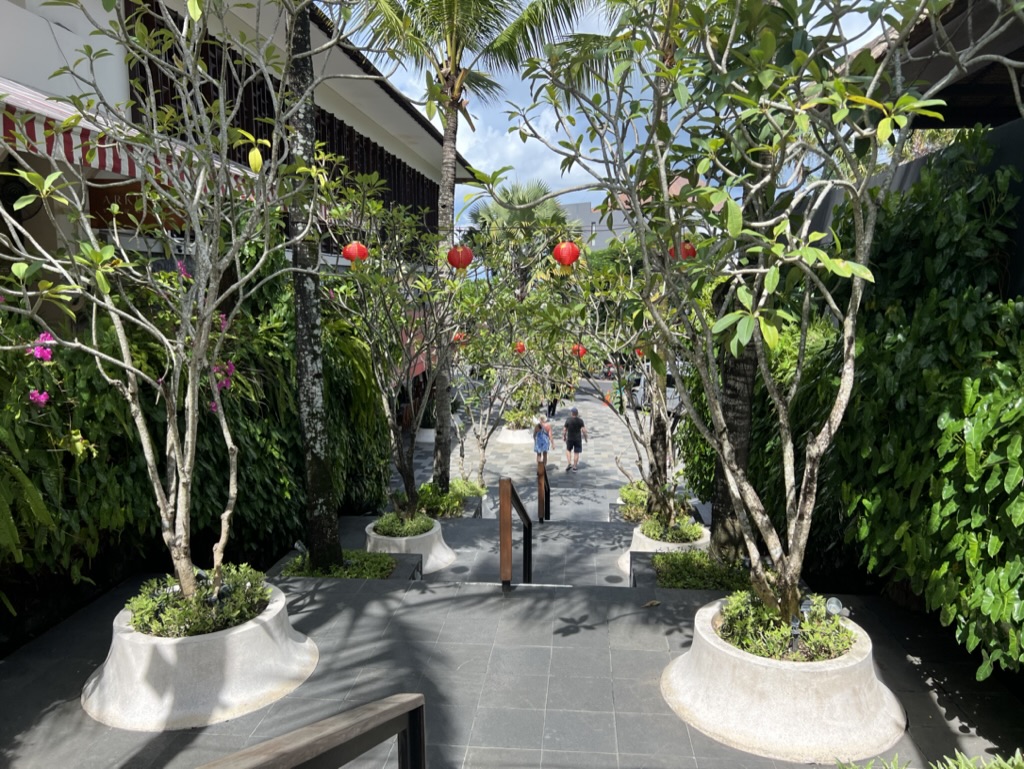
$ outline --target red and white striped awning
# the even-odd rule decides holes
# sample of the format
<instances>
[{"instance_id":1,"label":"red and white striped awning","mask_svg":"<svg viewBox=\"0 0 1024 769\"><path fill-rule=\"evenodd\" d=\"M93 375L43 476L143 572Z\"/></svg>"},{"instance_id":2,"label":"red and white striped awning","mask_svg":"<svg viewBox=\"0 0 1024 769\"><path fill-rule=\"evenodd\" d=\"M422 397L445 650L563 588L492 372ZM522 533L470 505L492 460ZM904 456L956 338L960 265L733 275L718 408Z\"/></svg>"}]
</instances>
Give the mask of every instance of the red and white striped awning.
<instances>
[{"instance_id":1,"label":"red and white striped awning","mask_svg":"<svg viewBox=\"0 0 1024 769\"><path fill-rule=\"evenodd\" d=\"M72 164L129 177L137 176L135 163L126 150L104 135L103 129L89 121L79 118L78 113L67 104L53 100L45 94L0 76L0 146L8 146L30 154L43 155Z\"/></svg>"}]
</instances>

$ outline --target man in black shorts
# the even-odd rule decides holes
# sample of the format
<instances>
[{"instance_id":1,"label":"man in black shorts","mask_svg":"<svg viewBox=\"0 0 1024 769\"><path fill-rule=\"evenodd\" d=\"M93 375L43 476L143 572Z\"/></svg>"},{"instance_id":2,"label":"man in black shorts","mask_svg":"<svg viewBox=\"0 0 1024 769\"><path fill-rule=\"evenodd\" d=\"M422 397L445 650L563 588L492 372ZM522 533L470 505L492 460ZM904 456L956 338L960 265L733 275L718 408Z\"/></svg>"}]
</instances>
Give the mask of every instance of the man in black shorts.
<instances>
[{"instance_id":1,"label":"man in black shorts","mask_svg":"<svg viewBox=\"0 0 1024 769\"><path fill-rule=\"evenodd\" d=\"M578 415L578 409L573 407L563 427L563 439L566 445L567 466L566 471L577 471L583 442L589 440L584 421Z\"/></svg>"}]
</instances>

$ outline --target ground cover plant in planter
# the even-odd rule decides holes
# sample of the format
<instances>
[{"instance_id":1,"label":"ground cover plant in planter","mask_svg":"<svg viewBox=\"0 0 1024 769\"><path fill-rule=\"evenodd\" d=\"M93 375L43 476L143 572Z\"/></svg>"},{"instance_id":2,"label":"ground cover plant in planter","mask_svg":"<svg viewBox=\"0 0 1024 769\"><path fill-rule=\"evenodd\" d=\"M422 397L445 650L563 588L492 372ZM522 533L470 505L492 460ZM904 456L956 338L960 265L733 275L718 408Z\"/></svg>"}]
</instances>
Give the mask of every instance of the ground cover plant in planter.
<instances>
[{"instance_id":1,"label":"ground cover plant in planter","mask_svg":"<svg viewBox=\"0 0 1024 769\"><path fill-rule=\"evenodd\" d=\"M351 579L387 579L396 567L396 560L386 553L372 553L360 550L343 550L341 563L319 568L311 566L307 554L301 554L289 562L281 572L281 577L301 577Z\"/></svg>"},{"instance_id":2,"label":"ground cover plant in planter","mask_svg":"<svg viewBox=\"0 0 1024 769\"><path fill-rule=\"evenodd\" d=\"M732 592L745 589L749 586L749 571L741 566L721 563L711 556L707 550L689 550L685 551L656 553L652 558L657 580L657 587L696 590L718 590Z\"/></svg>"},{"instance_id":3,"label":"ground cover plant in planter","mask_svg":"<svg viewBox=\"0 0 1024 769\"><path fill-rule=\"evenodd\" d=\"M1011 756L1005 758L1001 756L981 757L970 757L956 750L953 757L944 757L941 761L928 763L929 769L1024 769L1024 757L1019 749ZM873 759L864 764L840 762L836 762L837 769L915 769L913 763L900 761L899 757L895 756L892 760L880 759L877 762Z\"/></svg>"}]
</instances>

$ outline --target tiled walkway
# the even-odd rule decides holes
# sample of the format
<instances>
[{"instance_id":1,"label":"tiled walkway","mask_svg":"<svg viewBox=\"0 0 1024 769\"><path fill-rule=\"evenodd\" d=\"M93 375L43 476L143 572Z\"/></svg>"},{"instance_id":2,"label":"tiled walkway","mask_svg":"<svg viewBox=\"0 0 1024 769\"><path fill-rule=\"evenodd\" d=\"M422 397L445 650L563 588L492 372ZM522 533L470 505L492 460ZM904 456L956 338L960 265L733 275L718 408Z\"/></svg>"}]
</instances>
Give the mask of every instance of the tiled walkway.
<instances>
[{"instance_id":1,"label":"tiled walkway","mask_svg":"<svg viewBox=\"0 0 1024 769\"><path fill-rule=\"evenodd\" d=\"M484 519L445 522L445 536L459 556L453 566L422 581L282 580L294 626L317 641L321 659L312 676L288 697L252 714L206 728L164 733L129 732L100 725L83 713L78 699L83 683L107 653L112 619L136 585L124 585L0 663L0 767L52 769L191 767L395 692L423 692L427 702L429 765L431 769L719 769L770 768L790 765L742 753L713 741L679 720L662 700L657 683L668 661L688 649L695 609L717 596L711 593L628 588L614 561L628 545L628 527L607 523L607 508L621 482L614 469L614 453L623 449L621 436L598 403L580 406L594 436L579 473L557 481L552 523L538 527L535 580L548 585L520 586L505 594L497 584L496 524L485 505ZM856 620L872 635L879 674L908 711L909 730L889 752L920 769L957 749L975 757L1010 752L1024 745L1024 711L1015 679L974 681L975 659L966 658L947 630L899 610L881 598L842 597ZM526 484L534 470L530 446L508 446L492 453L492 465ZM351 765L363 769L387 769L398 765L388 742ZM364 519L344 519L345 535L358 542Z\"/></svg>"}]
</instances>

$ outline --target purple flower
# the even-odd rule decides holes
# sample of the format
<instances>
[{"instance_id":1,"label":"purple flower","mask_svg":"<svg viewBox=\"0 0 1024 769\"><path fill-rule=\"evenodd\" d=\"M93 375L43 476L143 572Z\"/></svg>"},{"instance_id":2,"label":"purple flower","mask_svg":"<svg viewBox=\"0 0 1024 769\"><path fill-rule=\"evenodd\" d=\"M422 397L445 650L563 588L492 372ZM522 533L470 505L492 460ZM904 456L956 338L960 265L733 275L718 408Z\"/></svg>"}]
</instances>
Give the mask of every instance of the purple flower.
<instances>
[{"instance_id":1,"label":"purple flower","mask_svg":"<svg viewBox=\"0 0 1024 769\"><path fill-rule=\"evenodd\" d=\"M211 412L216 413L217 411L217 405L215 401L210 401L209 405L210 409Z\"/></svg>"},{"instance_id":2,"label":"purple flower","mask_svg":"<svg viewBox=\"0 0 1024 769\"><path fill-rule=\"evenodd\" d=\"M30 391L29 396L30 401L37 406L42 407L46 406L50 397L50 395L45 391L41 391L34 389Z\"/></svg>"},{"instance_id":3,"label":"purple flower","mask_svg":"<svg viewBox=\"0 0 1024 769\"><path fill-rule=\"evenodd\" d=\"M55 341L53 335L48 332L43 331L39 336L37 341L42 342L51 342Z\"/></svg>"},{"instance_id":4,"label":"purple flower","mask_svg":"<svg viewBox=\"0 0 1024 769\"><path fill-rule=\"evenodd\" d=\"M220 313L219 316L220 325L220 329L223 333L227 329L228 323L227 317L225 313Z\"/></svg>"},{"instance_id":5,"label":"purple flower","mask_svg":"<svg viewBox=\"0 0 1024 769\"><path fill-rule=\"evenodd\" d=\"M192 275L188 271L184 260L178 260L177 263L178 272L181 277L185 279L191 279Z\"/></svg>"},{"instance_id":6,"label":"purple flower","mask_svg":"<svg viewBox=\"0 0 1024 769\"><path fill-rule=\"evenodd\" d=\"M46 347L37 346L32 349L32 353L36 359L46 361L52 360L53 355L53 351Z\"/></svg>"},{"instance_id":7,"label":"purple flower","mask_svg":"<svg viewBox=\"0 0 1024 769\"><path fill-rule=\"evenodd\" d=\"M227 389L231 387L231 378L225 377L217 382L217 386L218 390L222 390Z\"/></svg>"}]
</instances>

